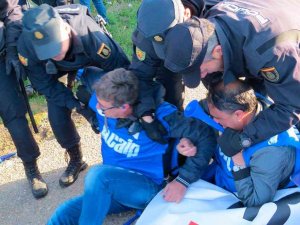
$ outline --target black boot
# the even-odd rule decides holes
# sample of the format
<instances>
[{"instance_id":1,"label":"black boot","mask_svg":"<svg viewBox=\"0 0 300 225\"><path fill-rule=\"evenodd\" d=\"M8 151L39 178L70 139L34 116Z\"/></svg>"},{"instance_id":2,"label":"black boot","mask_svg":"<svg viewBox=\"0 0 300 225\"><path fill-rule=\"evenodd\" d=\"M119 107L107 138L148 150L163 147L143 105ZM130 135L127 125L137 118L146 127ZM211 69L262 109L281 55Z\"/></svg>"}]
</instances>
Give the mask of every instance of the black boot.
<instances>
[{"instance_id":1,"label":"black boot","mask_svg":"<svg viewBox=\"0 0 300 225\"><path fill-rule=\"evenodd\" d=\"M32 162L23 162L24 167L26 176L31 186L32 192L34 197L38 199L43 197L48 193L48 189L47 185L43 179L37 166L36 160Z\"/></svg>"},{"instance_id":2,"label":"black boot","mask_svg":"<svg viewBox=\"0 0 300 225\"><path fill-rule=\"evenodd\" d=\"M87 168L87 164L82 160L82 154L80 144L78 144L73 147L69 149L67 149L67 152L70 158L68 165L65 171L60 178L59 182L62 187L66 187L74 183L76 180L78 176L81 171Z\"/></svg>"}]
</instances>

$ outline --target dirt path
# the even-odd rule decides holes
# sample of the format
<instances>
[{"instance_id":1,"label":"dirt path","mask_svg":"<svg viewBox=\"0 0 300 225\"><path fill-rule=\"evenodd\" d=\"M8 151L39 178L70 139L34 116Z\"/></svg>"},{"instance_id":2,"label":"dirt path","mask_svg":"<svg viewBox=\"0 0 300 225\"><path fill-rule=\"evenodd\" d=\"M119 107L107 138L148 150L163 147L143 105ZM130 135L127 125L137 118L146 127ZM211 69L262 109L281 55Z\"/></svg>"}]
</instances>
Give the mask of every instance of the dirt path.
<instances>
[{"instance_id":1,"label":"dirt path","mask_svg":"<svg viewBox=\"0 0 300 225\"><path fill-rule=\"evenodd\" d=\"M70 198L80 194L83 189L83 183L84 177L87 171L81 173L76 183L67 188L62 189L59 185L58 180L66 166L64 159L64 151L59 145L55 139L48 138L40 144L41 155L38 161L40 170L49 187L49 192L46 197L38 200L34 199L29 188L29 185L25 176L23 166L21 161L17 156L0 164L0 225L43 225L59 204ZM96 164L101 162L101 156L99 152L100 141L100 135L97 135L93 132L88 124L84 121L78 129L81 138L83 154L89 166ZM129 218L134 215L134 211L124 214L108 216L104 225L121 225ZM204 96L203 88L201 88L186 91L186 103L193 99L199 99Z\"/></svg>"},{"instance_id":2,"label":"dirt path","mask_svg":"<svg viewBox=\"0 0 300 225\"><path fill-rule=\"evenodd\" d=\"M59 185L58 180L65 168L66 164L64 160L64 151L59 145L55 139L48 140L40 144L41 155L38 161L40 170L49 187L49 192L46 197L38 200L34 199L29 188L29 185L25 176L22 163L20 159L15 157L0 164L0 225L41 225L45 224L47 220L57 206L64 201L81 193L83 188L83 181L87 170L83 173L81 173L76 183L67 188L61 188ZM93 133L88 124L83 124L78 130L82 139L83 154L90 167L91 166L102 161L99 151L99 142L100 136ZM112 225L123 224L133 213L132 211L131 213L109 216L104 224L107 225Z\"/></svg>"}]
</instances>

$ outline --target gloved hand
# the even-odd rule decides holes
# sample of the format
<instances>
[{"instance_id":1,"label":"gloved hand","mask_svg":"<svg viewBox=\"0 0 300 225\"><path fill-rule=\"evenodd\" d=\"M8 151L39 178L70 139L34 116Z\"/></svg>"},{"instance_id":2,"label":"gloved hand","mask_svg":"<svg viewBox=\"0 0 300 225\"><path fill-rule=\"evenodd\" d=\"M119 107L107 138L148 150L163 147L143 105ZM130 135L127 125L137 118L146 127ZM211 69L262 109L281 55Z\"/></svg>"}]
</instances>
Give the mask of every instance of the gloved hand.
<instances>
[{"instance_id":1,"label":"gloved hand","mask_svg":"<svg viewBox=\"0 0 300 225\"><path fill-rule=\"evenodd\" d=\"M16 47L12 46L8 47L7 46L6 53L6 58L5 56L6 62L6 74L9 76L14 68L16 74L17 80L22 79L25 77L25 71L19 60L17 53L17 51Z\"/></svg>"},{"instance_id":2,"label":"gloved hand","mask_svg":"<svg viewBox=\"0 0 300 225\"><path fill-rule=\"evenodd\" d=\"M221 136L217 140L219 144L222 151L226 156L231 157L238 153L239 152L243 149L240 138L240 132L237 131L230 128L226 128Z\"/></svg>"},{"instance_id":3,"label":"gloved hand","mask_svg":"<svg viewBox=\"0 0 300 225\"><path fill-rule=\"evenodd\" d=\"M148 137L152 139L152 140L157 142L161 144L166 144L167 142L167 141L164 137L167 133L167 132L163 126L158 120L154 119L152 122L148 123L141 119L141 124L145 131Z\"/></svg>"},{"instance_id":4,"label":"gloved hand","mask_svg":"<svg viewBox=\"0 0 300 225\"><path fill-rule=\"evenodd\" d=\"M100 132L99 124L97 119L96 117L96 113L89 108L87 107L81 106L76 108L76 112L80 114L90 123L91 127L96 134L99 134Z\"/></svg>"},{"instance_id":5,"label":"gloved hand","mask_svg":"<svg viewBox=\"0 0 300 225\"><path fill-rule=\"evenodd\" d=\"M87 105L89 104L89 101L91 97L91 93L88 91L86 86L84 85L79 85L76 92L76 96L79 101L84 104Z\"/></svg>"},{"instance_id":6,"label":"gloved hand","mask_svg":"<svg viewBox=\"0 0 300 225\"><path fill-rule=\"evenodd\" d=\"M117 121L115 128L118 129L122 128L127 127L127 128L131 126L130 125L134 122L130 119L128 118L118 118Z\"/></svg>"}]
</instances>

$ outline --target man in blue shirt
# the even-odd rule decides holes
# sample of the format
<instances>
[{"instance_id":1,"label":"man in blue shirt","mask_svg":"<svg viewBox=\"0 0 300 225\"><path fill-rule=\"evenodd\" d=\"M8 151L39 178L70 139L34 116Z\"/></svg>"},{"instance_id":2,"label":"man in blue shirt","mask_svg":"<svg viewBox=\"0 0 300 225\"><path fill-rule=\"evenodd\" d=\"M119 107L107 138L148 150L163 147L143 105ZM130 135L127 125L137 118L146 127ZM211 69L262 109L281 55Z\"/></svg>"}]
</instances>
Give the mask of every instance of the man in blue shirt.
<instances>
[{"instance_id":1,"label":"man in blue shirt","mask_svg":"<svg viewBox=\"0 0 300 225\"><path fill-rule=\"evenodd\" d=\"M177 164L163 159L168 150L168 144L161 144L150 139L142 128L135 128L140 125L133 115L134 106L138 98L138 81L132 72L121 69L117 69L104 75L94 86L95 92L90 101L90 106L97 114L101 136L101 149L103 164L93 167L87 175L83 195L72 199L66 202L58 208L47 224L102 224L107 214L121 212L132 209L144 209L157 192L164 187L164 171L166 167L173 169ZM213 130L203 123L191 118L184 118L180 112L172 105L157 98L156 119L162 123L167 133L167 137L179 138L183 137L191 139L198 149L198 158L194 161L187 161L179 170L179 175L189 179L187 183L194 180L203 173L215 148L215 138ZM133 122L127 127L117 128L118 118L130 118ZM191 178L186 176L189 164L193 164L198 171L197 176Z\"/></svg>"},{"instance_id":2,"label":"man in blue shirt","mask_svg":"<svg viewBox=\"0 0 300 225\"><path fill-rule=\"evenodd\" d=\"M289 179L293 173L298 173L300 164L299 161L300 143L293 127L288 130L280 133L268 139L243 150L237 154L231 157L227 157L222 147L217 148L214 155L214 163L211 164L208 173L213 174L212 179L215 184L231 192L237 192L237 196L245 206L249 207L258 206L273 200L277 189L295 186ZM256 119L257 115L264 109L262 101L258 101L253 90L248 83L236 81L226 85L222 79L210 85L207 99L209 112L216 122L222 125L224 129L230 129L241 130L251 122ZM179 146L178 150L182 153L188 149Z\"/></svg>"}]
</instances>

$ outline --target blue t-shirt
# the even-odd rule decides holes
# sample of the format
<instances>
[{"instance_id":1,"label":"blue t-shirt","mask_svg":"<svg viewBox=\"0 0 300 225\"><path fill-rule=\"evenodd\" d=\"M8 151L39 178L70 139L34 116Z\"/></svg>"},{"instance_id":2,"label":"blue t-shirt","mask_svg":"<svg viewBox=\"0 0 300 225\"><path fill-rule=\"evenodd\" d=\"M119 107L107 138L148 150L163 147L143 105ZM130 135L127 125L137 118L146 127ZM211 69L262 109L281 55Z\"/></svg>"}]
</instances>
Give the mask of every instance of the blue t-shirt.
<instances>
[{"instance_id":1,"label":"blue t-shirt","mask_svg":"<svg viewBox=\"0 0 300 225\"><path fill-rule=\"evenodd\" d=\"M89 105L96 113L101 133L101 145L103 161L103 164L112 165L136 171L148 177L158 184L162 183L164 177L163 160L163 155L167 149L168 145L166 144L161 144L150 139L143 130L133 135L129 134L127 128L123 128L115 129L117 119L111 118L107 118L107 128L105 125L105 118L102 112L96 108L97 102L96 96L94 93L91 99ZM174 106L168 103L163 103L156 109L156 118L163 124L167 131L169 128L167 123L162 118L177 110Z\"/></svg>"}]
</instances>

